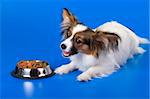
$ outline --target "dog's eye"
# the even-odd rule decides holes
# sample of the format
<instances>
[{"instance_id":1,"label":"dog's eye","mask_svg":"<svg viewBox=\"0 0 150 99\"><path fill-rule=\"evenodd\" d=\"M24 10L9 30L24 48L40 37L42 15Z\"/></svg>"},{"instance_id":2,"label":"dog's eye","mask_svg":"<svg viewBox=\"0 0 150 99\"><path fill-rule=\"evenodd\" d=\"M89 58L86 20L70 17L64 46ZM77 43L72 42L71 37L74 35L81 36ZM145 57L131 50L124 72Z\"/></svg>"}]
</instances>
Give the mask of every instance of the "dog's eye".
<instances>
[{"instance_id":1,"label":"dog's eye","mask_svg":"<svg viewBox=\"0 0 150 99\"><path fill-rule=\"evenodd\" d=\"M66 34L67 38L71 36L72 35L70 31L69 30Z\"/></svg>"},{"instance_id":2,"label":"dog's eye","mask_svg":"<svg viewBox=\"0 0 150 99\"><path fill-rule=\"evenodd\" d=\"M77 40L76 41L77 44L81 44L83 42L79 39Z\"/></svg>"}]
</instances>

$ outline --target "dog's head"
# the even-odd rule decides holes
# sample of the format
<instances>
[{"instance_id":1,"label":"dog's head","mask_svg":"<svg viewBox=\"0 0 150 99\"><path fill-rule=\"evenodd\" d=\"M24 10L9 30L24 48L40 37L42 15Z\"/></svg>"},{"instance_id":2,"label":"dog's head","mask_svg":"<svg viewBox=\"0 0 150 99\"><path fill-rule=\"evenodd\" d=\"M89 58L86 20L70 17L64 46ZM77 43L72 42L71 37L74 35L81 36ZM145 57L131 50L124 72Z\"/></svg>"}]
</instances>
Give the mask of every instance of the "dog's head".
<instances>
[{"instance_id":1,"label":"dog's head","mask_svg":"<svg viewBox=\"0 0 150 99\"><path fill-rule=\"evenodd\" d=\"M63 41L60 46L62 50L64 56L67 57L80 53L88 54L89 55L98 56L99 53L103 50L107 49L112 48L112 49L117 48L118 44L118 38L119 38L116 34L112 33L108 33L99 31L94 31L88 27L78 21L76 17L70 12L65 8L63 11L62 16L62 32L64 40Z\"/></svg>"}]
</instances>

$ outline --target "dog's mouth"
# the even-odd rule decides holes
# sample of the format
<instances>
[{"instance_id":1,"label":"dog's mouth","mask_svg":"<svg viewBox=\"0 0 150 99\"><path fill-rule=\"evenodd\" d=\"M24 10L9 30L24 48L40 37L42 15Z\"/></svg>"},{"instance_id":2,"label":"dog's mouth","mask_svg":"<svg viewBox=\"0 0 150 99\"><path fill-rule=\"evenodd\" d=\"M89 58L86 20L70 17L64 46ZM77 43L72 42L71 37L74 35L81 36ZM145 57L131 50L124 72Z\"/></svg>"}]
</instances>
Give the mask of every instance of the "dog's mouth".
<instances>
[{"instance_id":1,"label":"dog's mouth","mask_svg":"<svg viewBox=\"0 0 150 99\"><path fill-rule=\"evenodd\" d=\"M72 55L72 52L70 51L63 51L63 55L66 57L68 57Z\"/></svg>"},{"instance_id":2,"label":"dog's mouth","mask_svg":"<svg viewBox=\"0 0 150 99\"><path fill-rule=\"evenodd\" d=\"M73 48L69 51L63 50L62 52L64 57L68 57L73 55L78 54L77 49Z\"/></svg>"}]
</instances>

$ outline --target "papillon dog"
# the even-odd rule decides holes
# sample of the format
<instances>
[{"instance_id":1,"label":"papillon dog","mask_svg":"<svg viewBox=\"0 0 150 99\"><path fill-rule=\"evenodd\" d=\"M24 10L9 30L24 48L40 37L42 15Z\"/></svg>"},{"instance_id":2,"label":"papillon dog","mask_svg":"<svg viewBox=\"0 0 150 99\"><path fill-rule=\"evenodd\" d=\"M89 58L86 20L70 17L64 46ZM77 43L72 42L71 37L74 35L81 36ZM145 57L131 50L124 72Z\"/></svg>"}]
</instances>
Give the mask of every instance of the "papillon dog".
<instances>
[{"instance_id":1,"label":"papillon dog","mask_svg":"<svg viewBox=\"0 0 150 99\"><path fill-rule=\"evenodd\" d=\"M65 8L63 9L62 18L62 25L61 23L62 28L63 40L60 46L62 50L63 56L66 57L70 58L71 62L69 64L63 65L57 68L56 67L55 73L58 74L65 74L74 70L77 69L83 72L83 73L78 76L77 79L79 81L88 81L96 77L103 77L107 76L111 74L120 68L120 66L126 63L127 59L131 58L136 54L141 54L145 52L145 50L138 45L141 44L145 44L150 42L147 39L139 37L130 29L126 27L115 21L107 22L100 26L95 29L92 29L88 27L82 23L81 24L74 15Z\"/></svg>"}]
</instances>

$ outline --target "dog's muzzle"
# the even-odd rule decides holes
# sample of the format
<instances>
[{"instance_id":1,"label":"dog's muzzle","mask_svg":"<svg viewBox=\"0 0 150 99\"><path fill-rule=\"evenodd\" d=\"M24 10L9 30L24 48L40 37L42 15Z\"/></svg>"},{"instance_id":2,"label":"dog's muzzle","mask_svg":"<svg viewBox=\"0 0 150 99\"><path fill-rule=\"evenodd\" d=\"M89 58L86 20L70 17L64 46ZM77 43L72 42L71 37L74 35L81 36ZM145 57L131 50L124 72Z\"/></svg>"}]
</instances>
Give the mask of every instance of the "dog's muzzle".
<instances>
[{"instance_id":1,"label":"dog's muzzle","mask_svg":"<svg viewBox=\"0 0 150 99\"><path fill-rule=\"evenodd\" d=\"M72 55L77 54L77 49L73 48L75 47L70 48L70 50L66 50L67 48L68 47L64 44L61 44L60 46L62 50L63 56L68 57Z\"/></svg>"}]
</instances>

